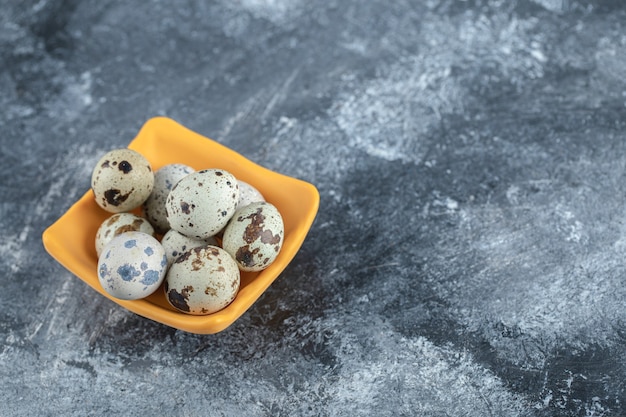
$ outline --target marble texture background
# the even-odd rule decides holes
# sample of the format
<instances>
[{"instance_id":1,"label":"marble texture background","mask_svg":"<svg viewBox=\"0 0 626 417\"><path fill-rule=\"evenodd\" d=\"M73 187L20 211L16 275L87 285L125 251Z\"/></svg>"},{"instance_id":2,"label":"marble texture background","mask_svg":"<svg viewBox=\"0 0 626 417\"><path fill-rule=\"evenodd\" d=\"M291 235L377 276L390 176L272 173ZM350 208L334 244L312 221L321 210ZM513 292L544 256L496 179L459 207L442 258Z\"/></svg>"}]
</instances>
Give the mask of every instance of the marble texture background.
<instances>
[{"instance_id":1,"label":"marble texture background","mask_svg":"<svg viewBox=\"0 0 626 417\"><path fill-rule=\"evenodd\" d=\"M616 0L520 0L324 1L282 0L152 1L0 0L0 379L0 416L89 416L233 416L626 416L626 4ZM43 249L40 234L88 189L92 165L109 149L125 146L149 117L165 115L271 169L315 183L321 194L320 211L308 237L293 263L245 315L225 331L207 336L189 334L140 318L102 297L52 260Z\"/></svg>"}]
</instances>

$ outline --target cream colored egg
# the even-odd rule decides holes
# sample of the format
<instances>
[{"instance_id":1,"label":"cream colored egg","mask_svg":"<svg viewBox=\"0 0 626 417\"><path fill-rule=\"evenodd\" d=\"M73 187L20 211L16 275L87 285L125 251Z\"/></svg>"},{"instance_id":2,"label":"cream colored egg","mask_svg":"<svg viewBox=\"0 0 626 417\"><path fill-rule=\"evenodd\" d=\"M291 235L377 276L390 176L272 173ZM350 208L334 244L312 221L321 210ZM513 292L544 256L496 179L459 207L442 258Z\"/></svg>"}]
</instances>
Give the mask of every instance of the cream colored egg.
<instances>
[{"instance_id":1,"label":"cream colored egg","mask_svg":"<svg viewBox=\"0 0 626 417\"><path fill-rule=\"evenodd\" d=\"M178 257L168 270L164 287L166 299L174 308L182 312L194 315L204 315L214 313L224 308L232 302L236 296L240 285L240 272L234 260L222 249L216 246L206 246L191 249Z\"/></svg>"},{"instance_id":2,"label":"cream colored egg","mask_svg":"<svg viewBox=\"0 0 626 417\"><path fill-rule=\"evenodd\" d=\"M237 210L224 230L222 241L222 246L235 260L242 271L260 271L272 264L278 255L282 247L284 236L284 224L281 214L275 206L267 202L255 202Z\"/></svg>"},{"instance_id":3,"label":"cream colored egg","mask_svg":"<svg viewBox=\"0 0 626 417\"><path fill-rule=\"evenodd\" d=\"M182 178L194 172L193 168L183 164L170 164L162 167L154 173L154 187L149 197L143 204L142 208L144 216L149 220L157 232L164 234L171 228L167 219L166 205L166 201L170 191Z\"/></svg>"},{"instance_id":4,"label":"cream colored egg","mask_svg":"<svg viewBox=\"0 0 626 417\"><path fill-rule=\"evenodd\" d=\"M239 199L237 209L241 208L254 202L258 202L265 201L265 199L261 192L249 183L239 180L238 179L239 191Z\"/></svg>"},{"instance_id":5,"label":"cream colored egg","mask_svg":"<svg viewBox=\"0 0 626 417\"><path fill-rule=\"evenodd\" d=\"M97 204L106 211L113 213L117 213L130 211L142 205L152 191L154 183L154 175L149 161L139 153L130 149L123 148L113 150L105 154L98 162L92 171L91 186Z\"/></svg>"},{"instance_id":6,"label":"cream colored egg","mask_svg":"<svg viewBox=\"0 0 626 417\"><path fill-rule=\"evenodd\" d=\"M118 213L110 216L102 223L97 231L95 241L95 246L97 255L100 255L104 246L119 234L131 231L139 231L150 235L155 236L155 231L151 224L144 218L131 213Z\"/></svg>"},{"instance_id":7,"label":"cream colored egg","mask_svg":"<svg viewBox=\"0 0 626 417\"><path fill-rule=\"evenodd\" d=\"M158 240L148 234L140 232L130 231L119 235L110 241L103 249L98 261L98 276L101 286L107 293L116 298L126 300L134 300L146 297L158 289L164 280L167 270L167 259L163 248Z\"/></svg>"},{"instance_id":8,"label":"cream colored egg","mask_svg":"<svg viewBox=\"0 0 626 417\"><path fill-rule=\"evenodd\" d=\"M179 181L170 192L166 201L167 217L171 227L186 236L201 239L213 236L225 226L235 211L239 198L239 190L236 178L229 172L219 169L207 169L190 174Z\"/></svg>"},{"instance_id":9,"label":"cream colored egg","mask_svg":"<svg viewBox=\"0 0 626 417\"><path fill-rule=\"evenodd\" d=\"M168 265L171 265L176 259L187 251L194 248L210 245L218 246L217 238L211 237L204 239L191 238L184 235L173 229L170 229L162 238L161 243L165 249L168 260Z\"/></svg>"}]
</instances>

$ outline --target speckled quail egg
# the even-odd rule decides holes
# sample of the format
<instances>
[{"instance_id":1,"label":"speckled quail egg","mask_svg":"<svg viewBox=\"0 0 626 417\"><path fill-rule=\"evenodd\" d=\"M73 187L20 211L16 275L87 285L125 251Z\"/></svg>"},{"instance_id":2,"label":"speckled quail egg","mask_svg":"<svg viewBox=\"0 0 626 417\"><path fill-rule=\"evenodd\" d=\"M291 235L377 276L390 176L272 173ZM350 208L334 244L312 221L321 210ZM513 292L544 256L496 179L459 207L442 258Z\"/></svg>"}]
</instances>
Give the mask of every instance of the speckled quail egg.
<instances>
[{"instance_id":1,"label":"speckled quail egg","mask_svg":"<svg viewBox=\"0 0 626 417\"><path fill-rule=\"evenodd\" d=\"M179 181L171 190L166 201L167 217L171 228L187 236L202 239L213 236L225 226L235 211L239 197L239 192L237 180L231 173L221 169L206 169L188 175Z\"/></svg>"},{"instance_id":2,"label":"speckled quail egg","mask_svg":"<svg viewBox=\"0 0 626 417\"><path fill-rule=\"evenodd\" d=\"M91 184L96 203L105 210L112 213L116 213L130 211L139 206L149 197L154 185L154 175L149 161L141 154L133 150L124 148L112 150L104 155L98 162L92 171Z\"/></svg>"},{"instance_id":3,"label":"speckled quail egg","mask_svg":"<svg viewBox=\"0 0 626 417\"><path fill-rule=\"evenodd\" d=\"M170 267L166 277L164 286L166 298L173 307L182 312L194 315L205 315L219 311L231 303L234 299L239 289L240 283L240 271L231 256L222 249L216 246L207 246L190 249L177 259Z\"/></svg>"},{"instance_id":4,"label":"speckled quail egg","mask_svg":"<svg viewBox=\"0 0 626 417\"><path fill-rule=\"evenodd\" d=\"M97 231L95 241L95 246L97 255L100 255L104 246L119 234L131 231L138 231L146 233L153 236L155 235L155 231L151 224L144 218L131 213L118 213L110 216L102 223Z\"/></svg>"},{"instance_id":5,"label":"speckled quail egg","mask_svg":"<svg viewBox=\"0 0 626 417\"><path fill-rule=\"evenodd\" d=\"M170 229L162 238L161 243L165 250L168 261L168 265L171 265L177 258L188 250L193 248L211 245L217 246L218 244L216 237L210 237L206 239L197 239L188 237L173 229Z\"/></svg>"},{"instance_id":6,"label":"speckled quail egg","mask_svg":"<svg viewBox=\"0 0 626 417\"><path fill-rule=\"evenodd\" d=\"M254 202L266 201L264 197L260 191L250 184L241 180L238 180L239 190L239 199L237 209L241 208Z\"/></svg>"},{"instance_id":7,"label":"speckled quail egg","mask_svg":"<svg viewBox=\"0 0 626 417\"><path fill-rule=\"evenodd\" d=\"M103 249L98 262L98 273L99 281L105 291L115 298L126 300L133 300L143 298L151 294L159 288L163 281L167 272L167 260L164 249L157 239L148 234L140 232L127 232L119 235L110 241Z\"/></svg>"},{"instance_id":8,"label":"speckled quail egg","mask_svg":"<svg viewBox=\"0 0 626 417\"><path fill-rule=\"evenodd\" d=\"M255 202L237 210L224 230L222 241L222 246L235 260L242 271L259 271L268 267L277 257L282 247L284 235L284 224L281 214L275 206L267 202Z\"/></svg>"},{"instance_id":9,"label":"speckled quail egg","mask_svg":"<svg viewBox=\"0 0 626 417\"><path fill-rule=\"evenodd\" d=\"M195 171L193 168L183 164L170 164L162 167L154 173L154 187L148 199L144 202L142 207L144 216L148 219L158 233L165 234L170 228L167 218L166 205L166 200L171 190L178 181Z\"/></svg>"}]
</instances>

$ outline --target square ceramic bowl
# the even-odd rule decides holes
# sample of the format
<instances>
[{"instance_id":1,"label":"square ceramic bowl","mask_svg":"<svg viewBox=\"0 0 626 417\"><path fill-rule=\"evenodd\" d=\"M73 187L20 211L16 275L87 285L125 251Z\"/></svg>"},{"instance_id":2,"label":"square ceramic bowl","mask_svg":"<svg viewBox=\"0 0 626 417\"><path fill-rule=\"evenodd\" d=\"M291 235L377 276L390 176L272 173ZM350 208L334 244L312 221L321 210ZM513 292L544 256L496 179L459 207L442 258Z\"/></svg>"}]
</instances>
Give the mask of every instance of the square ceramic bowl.
<instances>
[{"instance_id":1,"label":"square ceramic bowl","mask_svg":"<svg viewBox=\"0 0 626 417\"><path fill-rule=\"evenodd\" d=\"M135 300L120 300L110 296L100 285L97 275L97 258L94 241L97 230L102 222L113 213L104 212L95 202L92 191L88 190L74 205L43 233L42 239L47 252L63 266L99 293L125 308L141 316L184 331L200 334L211 334L224 330L242 315L274 281L294 257L301 246L316 216L319 204L319 193L314 186L306 182L271 171L252 162L229 148L196 133L168 118L158 117L147 121L136 137L127 147L143 154L151 162L154 172L166 164L177 163L187 164L197 170L208 168L219 168L229 171L239 179L256 187L268 201L277 207L283 218L285 229L283 246L276 260L265 270L258 272L242 272L240 290L232 303L221 311L206 316L195 316L178 312L169 305L161 288L145 299Z\"/></svg>"}]
</instances>

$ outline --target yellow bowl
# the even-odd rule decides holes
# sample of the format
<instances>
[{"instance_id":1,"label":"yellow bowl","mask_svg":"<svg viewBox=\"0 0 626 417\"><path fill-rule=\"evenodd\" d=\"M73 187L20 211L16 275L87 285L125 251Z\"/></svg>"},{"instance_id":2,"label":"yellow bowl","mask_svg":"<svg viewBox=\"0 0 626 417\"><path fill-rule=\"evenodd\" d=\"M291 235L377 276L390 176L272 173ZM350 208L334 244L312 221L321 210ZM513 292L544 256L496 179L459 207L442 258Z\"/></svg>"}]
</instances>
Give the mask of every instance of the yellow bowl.
<instances>
[{"instance_id":1,"label":"yellow bowl","mask_svg":"<svg viewBox=\"0 0 626 417\"><path fill-rule=\"evenodd\" d=\"M43 243L48 253L62 265L85 282L99 293L134 313L169 326L188 332L200 334L211 334L224 330L242 315L261 295L279 275L294 257L301 246L315 218L319 205L319 193L312 184L271 171L252 162L229 148L202 136L167 118L157 117L147 121L128 148L138 151L148 159L155 171L166 164L177 163L187 164L197 170L208 168L219 168L229 171L239 179L256 187L268 201L276 206L283 217L285 229L283 246L276 260L266 269L260 272L242 272L240 289L234 301L221 311L206 316L192 316L177 311L170 306L161 289L144 299L130 301L117 299L111 296L101 287L97 275L97 258L94 241L96 232L101 223L110 215L96 204L92 191L88 190L74 205L43 233Z\"/></svg>"}]
</instances>

